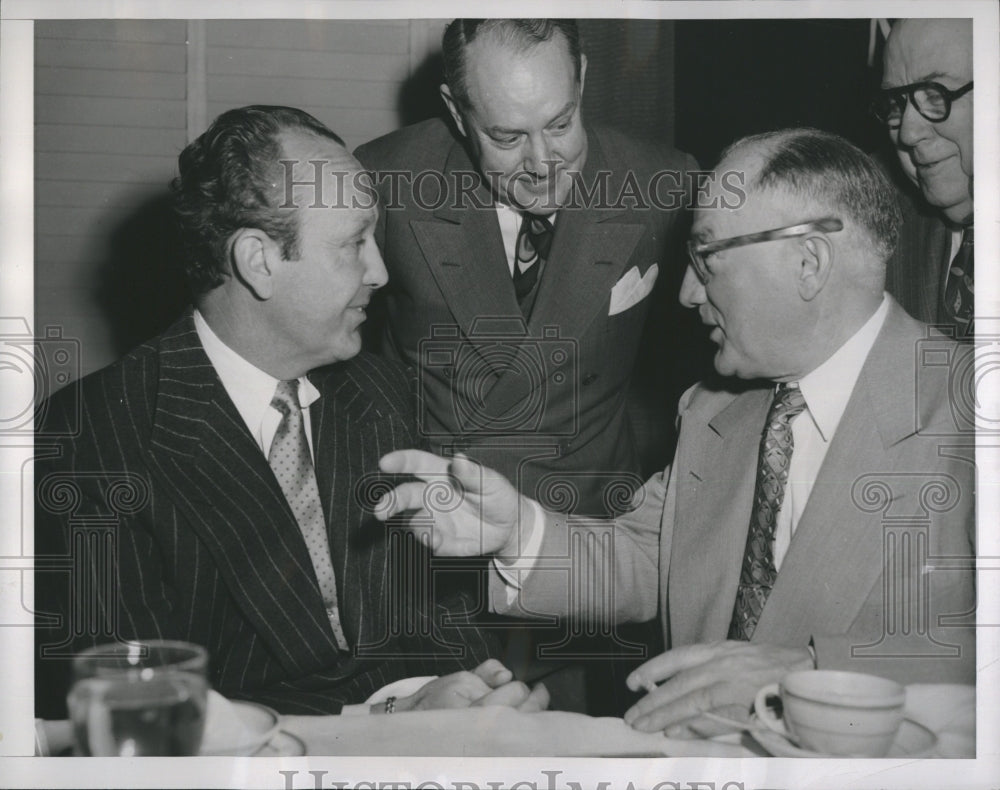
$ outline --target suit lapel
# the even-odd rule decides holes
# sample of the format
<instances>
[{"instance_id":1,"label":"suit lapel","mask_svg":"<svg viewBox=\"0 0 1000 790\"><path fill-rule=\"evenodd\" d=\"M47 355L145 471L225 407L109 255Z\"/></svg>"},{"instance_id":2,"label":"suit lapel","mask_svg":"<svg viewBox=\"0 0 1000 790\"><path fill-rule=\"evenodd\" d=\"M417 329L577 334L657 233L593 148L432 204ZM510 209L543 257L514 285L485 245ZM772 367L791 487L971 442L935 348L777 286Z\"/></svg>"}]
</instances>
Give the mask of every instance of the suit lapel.
<instances>
[{"instance_id":1,"label":"suit lapel","mask_svg":"<svg viewBox=\"0 0 1000 790\"><path fill-rule=\"evenodd\" d=\"M771 388L762 388L738 396L707 422L696 427L697 435L681 448L692 448L685 453L678 493L678 502L668 582L669 619L672 643L681 644L725 638L731 617L745 545L755 481L756 461L760 438L772 394ZM689 430L690 419L686 417L682 432Z\"/></svg>"},{"instance_id":2,"label":"suit lapel","mask_svg":"<svg viewBox=\"0 0 1000 790\"><path fill-rule=\"evenodd\" d=\"M882 514L866 512L854 499L853 485L866 471L890 475L896 467L893 448L916 431L912 399L915 349L904 312L892 301L887 319L862 369L783 562L777 580L754 635L754 641L802 644L814 633L846 633L884 570Z\"/></svg>"},{"instance_id":3,"label":"suit lapel","mask_svg":"<svg viewBox=\"0 0 1000 790\"><path fill-rule=\"evenodd\" d=\"M376 413L369 398L350 377L340 375L340 366L336 365L309 375L323 395L313 406L311 414L317 480L327 526L327 532L336 579L342 624L350 644L355 645L371 637L369 633L382 623L381 609L366 600L371 597L371 588L384 583L385 547L384 531L369 513L360 513L363 503L370 501L370 490L357 488L364 481L371 482L377 472L374 461L369 469L362 468L366 446L378 442L378 428L372 425ZM371 449L371 455L378 455L378 447Z\"/></svg>"},{"instance_id":4,"label":"suit lapel","mask_svg":"<svg viewBox=\"0 0 1000 790\"><path fill-rule=\"evenodd\" d=\"M594 320L608 311L611 290L623 274L645 229L643 225L621 221L627 214L623 209L600 205L598 199L585 200L580 190L574 190L571 204L558 212L552 248L542 276L528 326L528 339L558 339L564 344L579 340ZM537 368L539 351L544 354L545 346L527 342L518 350L524 357L505 367L485 396L489 403L488 413L501 416L520 408L533 391L545 384L545 377L523 375L523 371ZM582 172L582 182L590 191L601 173L612 172L604 200L612 205L620 191L626 165L608 161L595 135L588 134L588 156ZM551 376L559 369L543 364L542 369Z\"/></svg>"},{"instance_id":5,"label":"suit lapel","mask_svg":"<svg viewBox=\"0 0 1000 790\"><path fill-rule=\"evenodd\" d=\"M472 345L481 351L491 343L480 344L475 341L475 335L490 334L496 331L490 324L491 319L501 318L513 325L515 335L524 333L523 318L514 293L493 198L489 188L477 175L477 184L471 195L464 196L465 205L458 205L456 197L434 212L434 220L411 220L411 227L429 268L462 334L472 338ZM463 146L456 140L446 160L444 177L448 185L457 184L470 173L476 172ZM489 363L488 354L483 357Z\"/></svg>"},{"instance_id":6,"label":"suit lapel","mask_svg":"<svg viewBox=\"0 0 1000 790\"><path fill-rule=\"evenodd\" d=\"M212 555L236 604L288 669L301 674L328 665L337 650L300 529L264 457L229 398L203 350L189 315L161 340L159 389L150 446L151 466Z\"/></svg>"}]
</instances>

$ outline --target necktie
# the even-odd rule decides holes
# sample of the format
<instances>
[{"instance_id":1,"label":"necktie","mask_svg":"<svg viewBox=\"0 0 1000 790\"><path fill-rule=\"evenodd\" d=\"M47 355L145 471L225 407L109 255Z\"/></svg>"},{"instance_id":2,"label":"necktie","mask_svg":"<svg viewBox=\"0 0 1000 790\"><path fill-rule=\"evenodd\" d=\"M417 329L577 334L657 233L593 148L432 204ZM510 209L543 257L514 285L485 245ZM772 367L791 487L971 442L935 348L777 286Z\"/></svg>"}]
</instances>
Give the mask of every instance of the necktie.
<instances>
[{"instance_id":1,"label":"necktie","mask_svg":"<svg viewBox=\"0 0 1000 790\"><path fill-rule=\"evenodd\" d=\"M749 640L752 636L777 575L774 563L773 544L777 516L782 504L794 444L791 426L791 420L805 409L805 401L798 387L780 383L771 405L759 449L757 477L754 500L735 605L729 631L729 639Z\"/></svg>"},{"instance_id":2,"label":"necktie","mask_svg":"<svg viewBox=\"0 0 1000 790\"><path fill-rule=\"evenodd\" d=\"M282 415L268 454L268 461L302 532L307 546L338 647L345 651L349 649L340 621L336 586L325 522L311 456L304 429L304 423L298 397L298 380L279 381L271 403Z\"/></svg>"},{"instance_id":3,"label":"necktie","mask_svg":"<svg viewBox=\"0 0 1000 790\"><path fill-rule=\"evenodd\" d=\"M524 212L516 243L513 279L515 290L519 305L525 310L527 300L538 280L540 268L548 258L554 233L553 226L547 217Z\"/></svg>"},{"instance_id":4,"label":"necktie","mask_svg":"<svg viewBox=\"0 0 1000 790\"><path fill-rule=\"evenodd\" d=\"M961 245L951 265L946 284L944 300L945 311L948 318L955 323L960 331L959 336L971 335L974 315L974 248L973 227L969 226L964 230Z\"/></svg>"}]
</instances>

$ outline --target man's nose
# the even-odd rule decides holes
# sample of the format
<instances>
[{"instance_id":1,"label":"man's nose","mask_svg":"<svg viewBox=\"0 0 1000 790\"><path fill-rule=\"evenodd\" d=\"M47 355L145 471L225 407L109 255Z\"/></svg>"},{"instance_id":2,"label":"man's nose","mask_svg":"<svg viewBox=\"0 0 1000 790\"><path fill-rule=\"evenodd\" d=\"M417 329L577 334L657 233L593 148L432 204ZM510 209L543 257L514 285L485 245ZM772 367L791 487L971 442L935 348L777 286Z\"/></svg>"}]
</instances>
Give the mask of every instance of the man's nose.
<instances>
[{"instance_id":1,"label":"man's nose","mask_svg":"<svg viewBox=\"0 0 1000 790\"><path fill-rule=\"evenodd\" d=\"M543 177L547 175L552 162L555 158L548 140L543 133L529 137L524 156L523 166L526 172Z\"/></svg>"},{"instance_id":2,"label":"man's nose","mask_svg":"<svg viewBox=\"0 0 1000 790\"><path fill-rule=\"evenodd\" d=\"M899 141L903 146L914 147L923 139L929 136L933 130L933 124L921 115L914 105L912 101L907 100L900 121L900 125L897 132Z\"/></svg>"},{"instance_id":3,"label":"man's nose","mask_svg":"<svg viewBox=\"0 0 1000 790\"><path fill-rule=\"evenodd\" d=\"M376 243L373 239L369 238L366 242L363 249L365 267L364 284L376 289L385 285L388 281L388 275L383 259Z\"/></svg>"},{"instance_id":4,"label":"man's nose","mask_svg":"<svg viewBox=\"0 0 1000 790\"><path fill-rule=\"evenodd\" d=\"M693 265L688 264L680 291L680 301L683 306L690 308L695 308L706 301L705 289L703 285L694 270Z\"/></svg>"}]
</instances>

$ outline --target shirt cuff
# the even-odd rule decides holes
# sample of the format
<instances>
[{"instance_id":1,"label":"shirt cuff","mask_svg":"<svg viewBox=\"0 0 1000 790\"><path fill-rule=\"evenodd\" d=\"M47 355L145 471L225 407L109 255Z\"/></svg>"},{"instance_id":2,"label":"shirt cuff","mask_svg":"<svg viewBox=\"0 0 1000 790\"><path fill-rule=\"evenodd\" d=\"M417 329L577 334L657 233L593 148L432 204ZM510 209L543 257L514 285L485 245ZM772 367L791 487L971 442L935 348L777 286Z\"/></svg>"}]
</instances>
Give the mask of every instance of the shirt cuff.
<instances>
[{"instance_id":1,"label":"shirt cuff","mask_svg":"<svg viewBox=\"0 0 1000 790\"><path fill-rule=\"evenodd\" d=\"M535 500L528 500L532 506L532 520L528 539L517 559L509 564L501 562L497 557L493 557L493 564L498 574L506 585L507 605L513 604L522 586L528 575L535 565L544 534L545 519L543 509Z\"/></svg>"},{"instance_id":2,"label":"shirt cuff","mask_svg":"<svg viewBox=\"0 0 1000 790\"><path fill-rule=\"evenodd\" d=\"M342 706L340 715L345 716L369 715L371 711L371 705L363 703L361 704L346 704Z\"/></svg>"}]
</instances>

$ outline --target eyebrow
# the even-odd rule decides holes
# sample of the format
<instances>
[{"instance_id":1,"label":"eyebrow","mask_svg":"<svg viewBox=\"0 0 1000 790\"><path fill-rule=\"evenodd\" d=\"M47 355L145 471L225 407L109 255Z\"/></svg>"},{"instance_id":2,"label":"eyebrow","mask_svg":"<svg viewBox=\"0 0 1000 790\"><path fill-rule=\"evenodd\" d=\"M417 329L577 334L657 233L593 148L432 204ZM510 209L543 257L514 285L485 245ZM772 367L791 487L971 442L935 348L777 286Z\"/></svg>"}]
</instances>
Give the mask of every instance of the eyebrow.
<instances>
[{"instance_id":1,"label":"eyebrow","mask_svg":"<svg viewBox=\"0 0 1000 790\"><path fill-rule=\"evenodd\" d=\"M577 100L570 100L545 124L546 128L550 126L575 109L577 104ZM486 132L492 135L497 134L520 134L524 130L510 128L499 126L493 126L485 129Z\"/></svg>"}]
</instances>

